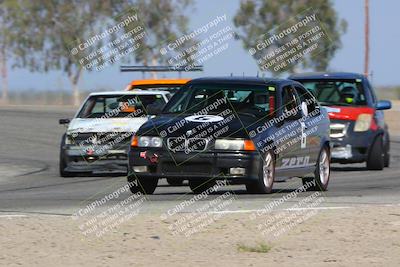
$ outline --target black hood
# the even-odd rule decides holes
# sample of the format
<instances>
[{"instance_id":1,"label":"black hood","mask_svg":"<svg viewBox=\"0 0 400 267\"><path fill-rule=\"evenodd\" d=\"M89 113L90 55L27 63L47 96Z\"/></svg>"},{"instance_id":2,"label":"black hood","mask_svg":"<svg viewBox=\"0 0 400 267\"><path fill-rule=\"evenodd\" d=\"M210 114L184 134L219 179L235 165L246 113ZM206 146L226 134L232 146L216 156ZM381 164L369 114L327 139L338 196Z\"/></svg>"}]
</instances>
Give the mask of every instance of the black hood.
<instances>
[{"instance_id":1,"label":"black hood","mask_svg":"<svg viewBox=\"0 0 400 267\"><path fill-rule=\"evenodd\" d=\"M250 114L242 114L238 115L233 113L226 115L204 115L207 116L206 121L201 121L200 115L186 114L161 114L156 117L151 119L141 126L136 135L147 136L175 137L182 136L192 136L199 135L203 132L208 130L207 134L208 136L213 135L219 138L223 137L238 138L248 138L248 133L260 119Z\"/></svg>"}]
</instances>

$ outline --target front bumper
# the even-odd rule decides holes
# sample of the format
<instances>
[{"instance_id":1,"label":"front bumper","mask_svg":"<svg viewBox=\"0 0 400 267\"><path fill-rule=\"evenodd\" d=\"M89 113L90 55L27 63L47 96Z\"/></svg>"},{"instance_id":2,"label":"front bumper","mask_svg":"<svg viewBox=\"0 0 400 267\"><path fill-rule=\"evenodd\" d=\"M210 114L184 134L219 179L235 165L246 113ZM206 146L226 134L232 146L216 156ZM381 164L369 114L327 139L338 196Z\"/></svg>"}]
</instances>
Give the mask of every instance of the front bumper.
<instances>
[{"instance_id":1,"label":"front bumper","mask_svg":"<svg viewBox=\"0 0 400 267\"><path fill-rule=\"evenodd\" d=\"M260 160L258 152L219 152L215 151L195 153L191 153L187 154L183 152L177 152L173 153L167 150L154 149L148 150L132 148L129 153L129 179L136 177L143 178L179 178L191 180L199 179L200 180L207 180L211 179L218 180L223 180L227 179L233 182L242 183L251 180L257 180L259 172Z\"/></svg>"},{"instance_id":2,"label":"front bumper","mask_svg":"<svg viewBox=\"0 0 400 267\"><path fill-rule=\"evenodd\" d=\"M112 149L98 153L89 150L85 147L69 146L65 146L63 150L64 156L66 160L66 166L65 171L69 172L82 173L116 173L127 174L128 167L127 150L125 149Z\"/></svg>"},{"instance_id":3,"label":"front bumper","mask_svg":"<svg viewBox=\"0 0 400 267\"><path fill-rule=\"evenodd\" d=\"M346 126L343 136L337 137L338 134L333 135L331 130L331 158L332 162L337 163L358 163L366 161L368 156L369 149L373 142L377 134L377 131L370 130L363 132L354 132L354 122L336 120L331 122L333 124L345 124Z\"/></svg>"}]
</instances>

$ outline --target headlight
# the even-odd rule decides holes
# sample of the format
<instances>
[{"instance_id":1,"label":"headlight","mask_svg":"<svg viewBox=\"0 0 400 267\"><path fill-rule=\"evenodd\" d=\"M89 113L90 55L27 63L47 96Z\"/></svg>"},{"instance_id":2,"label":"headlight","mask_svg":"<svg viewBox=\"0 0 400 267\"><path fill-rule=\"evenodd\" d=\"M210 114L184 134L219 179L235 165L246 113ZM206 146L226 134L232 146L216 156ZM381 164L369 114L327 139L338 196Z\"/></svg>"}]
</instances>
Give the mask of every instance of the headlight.
<instances>
[{"instance_id":1,"label":"headlight","mask_svg":"<svg viewBox=\"0 0 400 267\"><path fill-rule=\"evenodd\" d=\"M159 137L143 136L138 137L134 136L131 143L131 146L138 147L162 147L162 138Z\"/></svg>"},{"instance_id":2,"label":"headlight","mask_svg":"<svg viewBox=\"0 0 400 267\"><path fill-rule=\"evenodd\" d=\"M243 150L254 151L255 149L254 143L250 140L240 139L217 139L215 142L215 149L228 150Z\"/></svg>"},{"instance_id":3,"label":"headlight","mask_svg":"<svg viewBox=\"0 0 400 267\"><path fill-rule=\"evenodd\" d=\"M357 119L356 123L355 124L354 131L357 132L361 132L366 131L370 128L372 120L372 115L370 114L360 114Z\"/></svg>"}]
</instances>

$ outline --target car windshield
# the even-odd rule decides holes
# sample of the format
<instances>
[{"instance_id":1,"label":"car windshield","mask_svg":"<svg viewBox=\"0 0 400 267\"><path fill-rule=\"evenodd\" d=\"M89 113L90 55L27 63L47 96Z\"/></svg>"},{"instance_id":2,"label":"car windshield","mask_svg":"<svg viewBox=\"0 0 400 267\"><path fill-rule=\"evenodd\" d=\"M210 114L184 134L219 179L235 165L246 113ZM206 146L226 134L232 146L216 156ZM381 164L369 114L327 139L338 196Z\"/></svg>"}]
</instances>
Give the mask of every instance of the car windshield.
<instances>
[{"instance_id":1,"label":"car windshield","mask_svg":"<svg viewBox=\"0 0 400 267\"><path fill-rule=\"evenodd\" d=\"M179 84L169 84L167 85L139 85L131 86L130 90L140 89L145 90L154 90L163 91L167 91L171 94L173 94L177 92L180 88L183 85Z\"/></svg>"},{"instance_id":2,"label":"car windshield","mask_svg":"<svg viewBox=\"0 0 400 267\"><path fill-rule=\"evenodd\" d=\"M240 114L245 114L253 116L266 115L269 110L269 93L266 86L258 85L239 85L213 84L209 85L203 84L194 84L196 85L185 86L176 94L172 98L164 108L163 113L190 113L203 112L207 114L218 114L228 109Z\"/></svg>"},{"instance_id":3,"label":"car windshield","mask_svg":"<svg viewBox=\"0 0 400 267\"><path fill-rule=\"evenodd\" d=\"M304 86L308 90L313 93L313 94L322 105L354 106L366 105L366 100L363 88L362 83L358 81L353 79L354 80L312 80L300 81Z\"/></svg>"},{"instance_id":4,"label":"car windshield","mask_svg":"<svg viewBox=\"0 0 400 267\"><path fill-rule=\"evenodd\" d=\"M165 104L165 100L161 94L155 94L153 95L98 95L90 96L84 104L82 108L78 114L77 118L120 118L129 116L130 117L139 117L149 115L153 115L146 113L147 109L151 106L157 106L161 109Z\"/></svg>"}]
</instances>

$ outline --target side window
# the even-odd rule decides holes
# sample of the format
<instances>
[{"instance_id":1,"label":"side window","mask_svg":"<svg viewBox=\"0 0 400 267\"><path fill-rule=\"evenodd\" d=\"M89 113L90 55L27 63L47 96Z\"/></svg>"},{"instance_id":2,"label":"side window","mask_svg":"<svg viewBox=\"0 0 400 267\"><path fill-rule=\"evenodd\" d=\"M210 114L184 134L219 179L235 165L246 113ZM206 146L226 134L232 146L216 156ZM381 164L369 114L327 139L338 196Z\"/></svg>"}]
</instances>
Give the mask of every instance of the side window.
<instances>
[{"instance_id":1,"label":"side window","mask_svg":"<svg viewBox=\"0 0 400 267\"><path fill-rule=\"evenodd\" d=\"M306 106L307 112L305 113L309 114L313 112L318 104L317 105L317 101L313 95L308 91L302 87L298 86L295 86L295 88L299 96L302 107L303 115L305 115L305 114L304 110Z\"/></svg>"},{"instance_id":2,"label":"side window","mask_svg":"<svg viewBox=\"0 0 400 267\"><path fill-rule=\"evenodd\" d=\"M298 108L298 107L300 103L295 91L293 87L291 86L284 86L282 90L282 104L281 108L282 110L282 114L287 114L292 112L299 109Z\"/></svg>"},{"instance_id":3,"label":"side window","mask_svg":"<svg viewBox=\"0 0 400 267\"><path fill-rule=\"evenodd\" d=\"M105 111L105 99L103 98L98 98L94 101L96 101L94 106L93 107L91 111L91 113L104 113Z\"/></svg>"}]
</instances>

